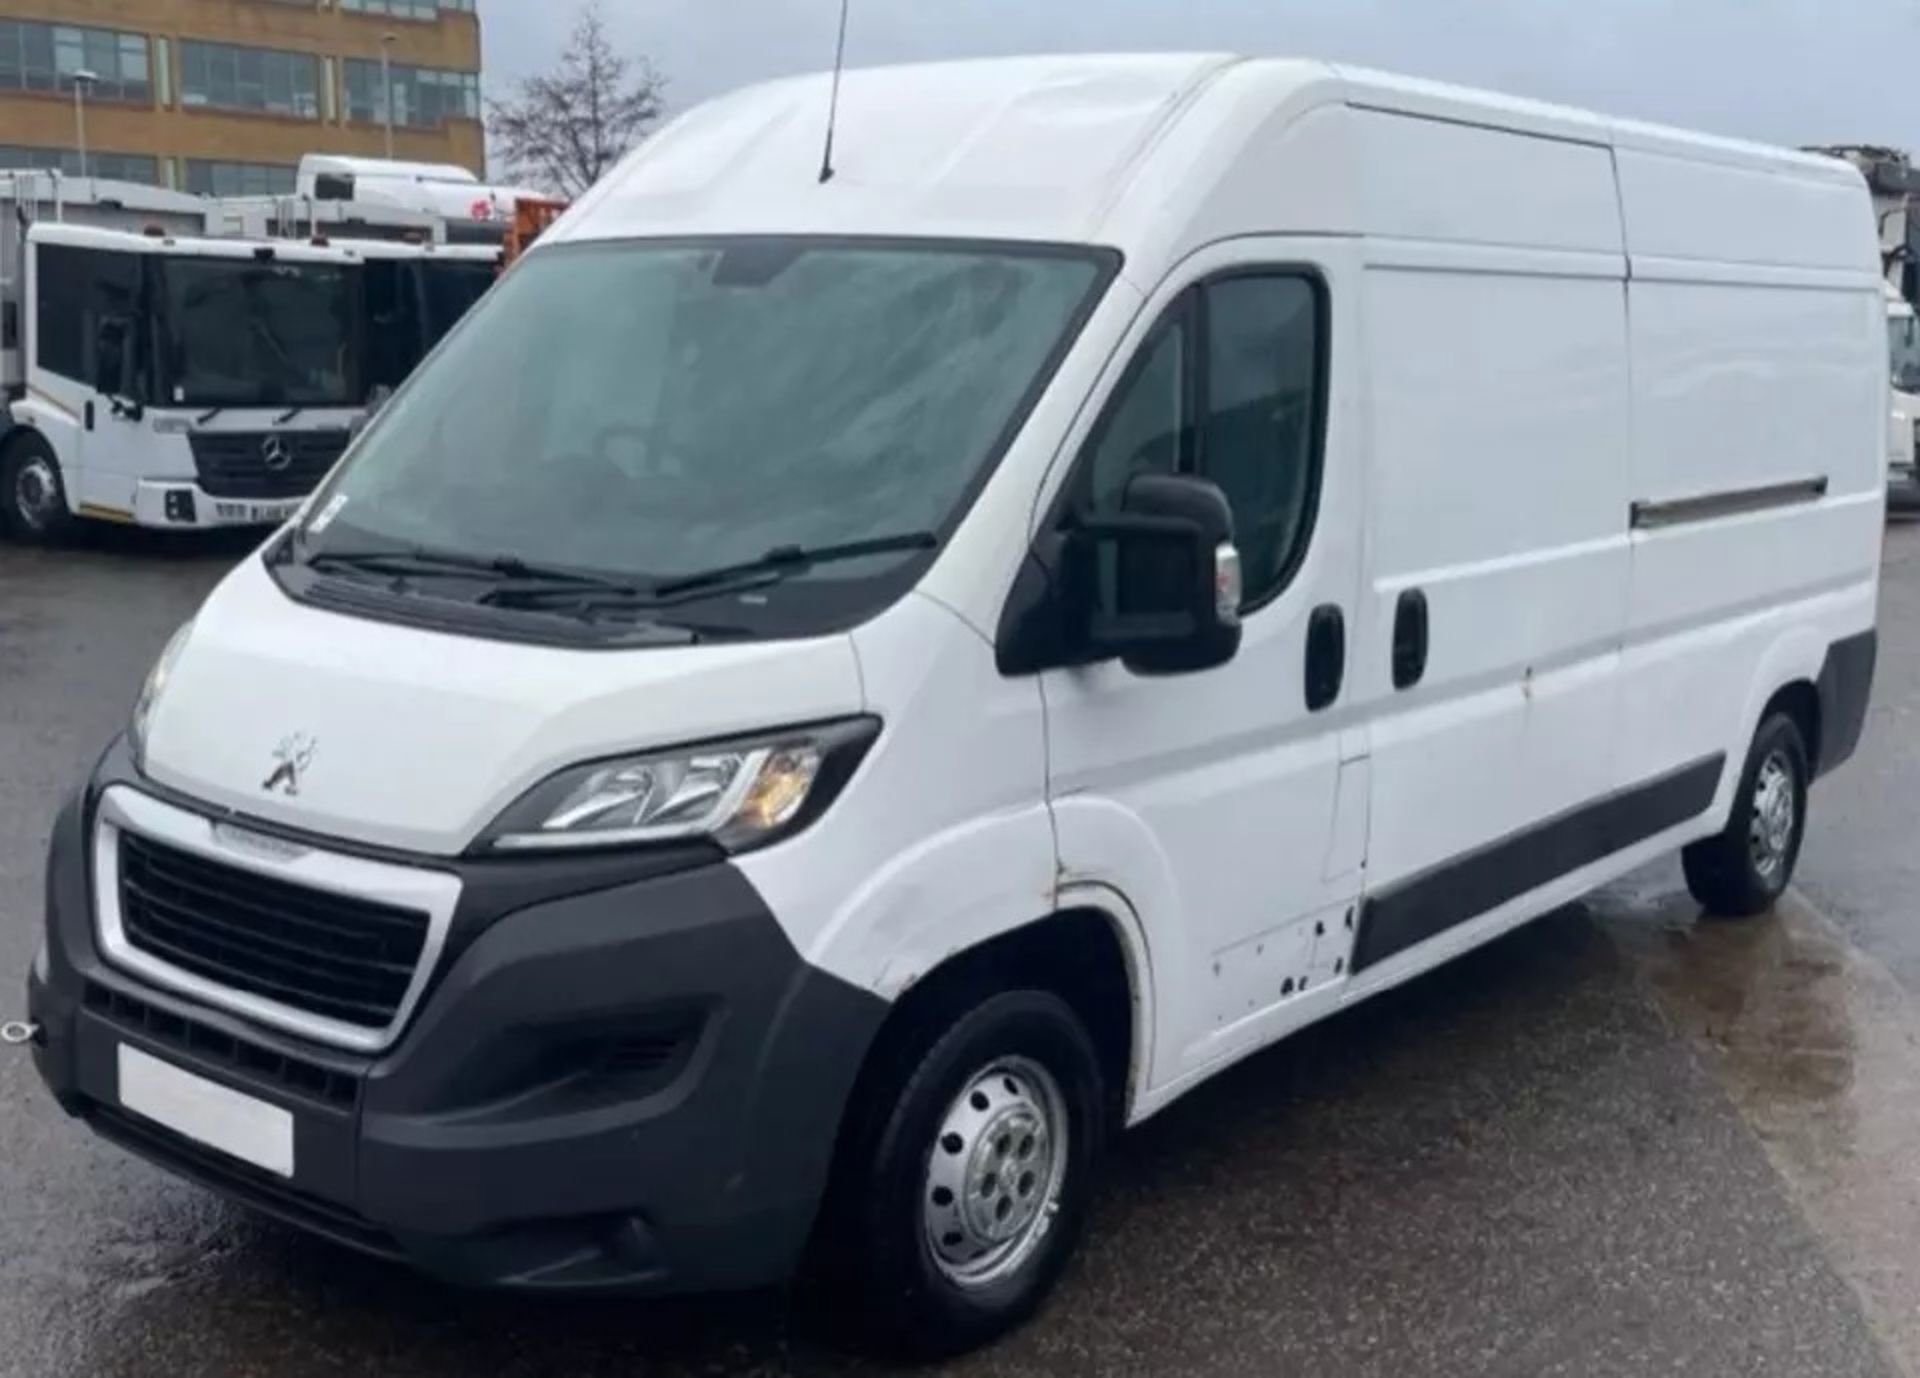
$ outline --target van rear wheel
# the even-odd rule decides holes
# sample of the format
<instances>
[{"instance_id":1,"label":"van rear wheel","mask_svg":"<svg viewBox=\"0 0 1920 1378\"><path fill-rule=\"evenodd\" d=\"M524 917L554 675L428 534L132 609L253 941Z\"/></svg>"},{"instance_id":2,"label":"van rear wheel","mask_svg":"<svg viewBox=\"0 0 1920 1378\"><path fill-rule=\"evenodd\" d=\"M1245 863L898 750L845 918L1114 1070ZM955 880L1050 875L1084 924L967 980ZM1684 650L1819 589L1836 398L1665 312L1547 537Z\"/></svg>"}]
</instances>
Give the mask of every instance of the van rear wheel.
<instances>
[{"instance_id":1,"label":"van rear wheel","mask_svg":"<svg viewBox=\"0 0 1920 1378\"><path fill-rule=\"evenodd\" d=\"M70 532L72 521L57 459L48 443L34 431L22 431L0 453L0 532L24 543L48 545L57 544Z\"/></svg>"},{"instance_id":2,"label":"van rear wheel","mask_svg":"<svg viewBox=\"0 0 1920 1378\"><path fill-rule=\"evenodd\" d=\"M1765 720L1755 738L1737 790L1729 824L1722 833L1684 849L1683 865L1690 893L1709 913L1730 918L1753 917L1771 908L1791 882L1804 837L1810 773L1807 750L1800 729L1790 716L1776 713Z\"/></svg>"},{"instance_id":3,"label":"van rear wheel","mask_svg":"<svg viewBox=\"0 0 1920 1378\"><path fill-rule=\"evenodd\" d=\"M1017 1327L1039 1309L1061 1276L1079 1238L1103 1137L1104 1096L1100 1060L1086 1026L1068 1003L1049 991L997 993L974 1005L939 1000L892 1031L864 1083L843 1143L827 1225L840 1314L859 1317L864 1340L892 1353L934 1359L978 1347Z\"/></svg>"}]
</instances>

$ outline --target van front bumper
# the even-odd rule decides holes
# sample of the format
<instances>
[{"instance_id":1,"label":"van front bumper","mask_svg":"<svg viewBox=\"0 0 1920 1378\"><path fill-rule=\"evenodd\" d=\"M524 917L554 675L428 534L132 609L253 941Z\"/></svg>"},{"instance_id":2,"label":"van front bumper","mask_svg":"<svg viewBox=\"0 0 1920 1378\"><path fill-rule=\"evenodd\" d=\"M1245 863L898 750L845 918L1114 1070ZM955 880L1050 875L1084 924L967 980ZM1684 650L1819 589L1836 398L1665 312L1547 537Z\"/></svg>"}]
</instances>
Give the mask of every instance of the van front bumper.
<instances>
[{"instance_id":1,"label":"van front bumper","mask_svg":"<svg viewBox=\"0 0 1920 1378\"><path fill-rule=\"evenodd\" d=\"M823 1194L842 1113L864 1054L887 1011L883 1001L805 964L742 873L715 855L460 862L466 887L436 979L397 1044L378 1056L359 1056L279 1033L118 971L100 953L91 892L92 811L106 786L137 782L123 747L115 746L87 790L60 814L49 851L46 954L29 977L29 1017L45 1031L35 1064L60 1105L105 1137L169 1170L309 1231L459 1283L535 1289L655 1292L747 1288L785 1279L800 1259ZM120 1107L117 1058L123 1045L293 1114L294 1175L285 1179L191 1142Z\"/></svg>"}]
</instances>

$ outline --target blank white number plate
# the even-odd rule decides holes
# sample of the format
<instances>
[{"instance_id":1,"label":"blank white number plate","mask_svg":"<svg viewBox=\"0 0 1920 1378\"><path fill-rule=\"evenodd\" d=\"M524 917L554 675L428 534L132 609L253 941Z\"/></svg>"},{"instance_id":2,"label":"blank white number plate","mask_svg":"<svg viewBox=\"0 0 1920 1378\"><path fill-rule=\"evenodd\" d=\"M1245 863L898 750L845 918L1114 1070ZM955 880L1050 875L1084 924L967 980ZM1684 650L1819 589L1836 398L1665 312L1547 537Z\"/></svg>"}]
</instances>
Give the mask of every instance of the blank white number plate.
<instances>
[{"instance_id":1,"label":"blank white number plate","mask_svg":"<svg viewBox=\"0 0 1920 1378\"><path fill-rule=\"evenodd\" d=\"M119 1098L123 1108L194 1141L290 1180L294 1172L294 1120L289 1112L208 1081L123 1044L118 1049Z\"/></svg>"}]
</instances>

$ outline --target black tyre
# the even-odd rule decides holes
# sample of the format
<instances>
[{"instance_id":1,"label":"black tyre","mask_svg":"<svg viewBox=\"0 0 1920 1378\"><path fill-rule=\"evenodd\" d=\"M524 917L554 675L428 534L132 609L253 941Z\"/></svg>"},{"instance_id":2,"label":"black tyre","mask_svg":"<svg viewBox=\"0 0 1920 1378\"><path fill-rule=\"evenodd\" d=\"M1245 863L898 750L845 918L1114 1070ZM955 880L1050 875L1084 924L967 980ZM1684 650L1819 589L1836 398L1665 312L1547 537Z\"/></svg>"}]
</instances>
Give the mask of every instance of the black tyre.
<instances>
[{"instance_id":1,"label":"black tyre","mask_svg":"<svg viewBox=\"0 0 1920 1378\"><path fill-rule=\"evenodd\" d=\"M70 533L73 519L69 510L57 460L47 442L35 432L22 431L0 453L0 533L22 543L56 545Z\"/></svg>"},{"instance_id":2,"label":"black tyre","mask_svg":"<svg viewBox=\"0 0 1920 1378\"><path fill-rule=\"evenodd\" d=\"M989 995L979 1002L941 999L891 1032L864 1080L843 1142L828 1222L831 1280L840 1317L856 1320L861 1341L897 1355L926 1359L955 1355L1000 1337L1032 1316L1055 1286L1079 1239L1104 1135L1104 1097L1100 1059L1085 1026L1069 1004L1051 992L1019 991Z\"/></svg>"},{"instance_id":3,"label":"black tyre","mask_svg":"<svg viewBox=\"0 0 1920 1378\"><path fill-rule=\"evenodd\" d=\"M1683 865L1690 892L1709 913L1728 918L1752 917L1770 909L1791 882L1804 836L1810 776L1808 753L1801 731L1791 717L1778 713L1764 720L1753 743L1738 786L1729 823L1723 832L1684 849Z\"/></svg>"}]
</instances>

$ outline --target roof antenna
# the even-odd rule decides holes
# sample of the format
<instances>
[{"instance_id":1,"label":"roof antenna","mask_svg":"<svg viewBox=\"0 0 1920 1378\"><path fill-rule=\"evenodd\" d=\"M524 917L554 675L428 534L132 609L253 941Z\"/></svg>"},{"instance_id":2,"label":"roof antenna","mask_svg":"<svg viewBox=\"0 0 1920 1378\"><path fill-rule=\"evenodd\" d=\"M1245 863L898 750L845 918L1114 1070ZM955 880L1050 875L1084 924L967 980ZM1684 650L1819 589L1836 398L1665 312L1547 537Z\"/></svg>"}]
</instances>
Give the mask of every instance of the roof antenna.
<instances>
[{"instance_id":1,"label":"roof antenna","mask_svg":"<svg viewBox=\"0 0 1920 1378\"><path fill-rule=\"evenodd\" d=\"M834 146L842 76L844 69L849 13L851 0L841 0L839 28L828 123L819 182L824 185L833 179L836 171L833 164Z\"/></svg>"}]
</instances>

